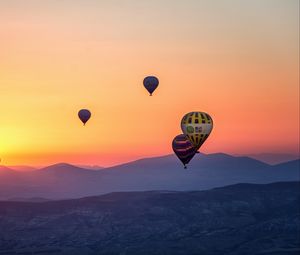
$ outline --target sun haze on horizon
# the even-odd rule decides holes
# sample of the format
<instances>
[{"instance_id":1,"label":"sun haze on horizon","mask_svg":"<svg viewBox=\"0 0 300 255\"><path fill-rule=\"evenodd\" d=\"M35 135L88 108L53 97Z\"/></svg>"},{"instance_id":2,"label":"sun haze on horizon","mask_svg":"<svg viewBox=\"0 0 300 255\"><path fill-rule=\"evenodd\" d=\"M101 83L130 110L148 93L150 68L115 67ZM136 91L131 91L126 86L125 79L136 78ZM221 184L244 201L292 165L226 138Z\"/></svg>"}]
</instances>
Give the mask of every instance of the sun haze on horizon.
<instances>
[{"instance_id":1,"label":"sun haze on horizon","mask_svg":"<svg viewBox=\"0 0 300 255\"><path fill-rule=\"evenodd\" d=\"M211 115L214 121L214 128L210 136L200 150L205 153L222 152L233 154L284 153L297 154L299 150L299 2L295 0L287 1L272 0L260 1L210 1L206 0L172 1L158 1L122 0L104 1L86 0L44 1L32 0L24 1L0 1L0 152L1 164L12 165L47 165L58 162L107 166L140 158L172 153L171 143L173 138L181 133L180 122L183 115L191 111L204 111ZM143 86L143 78L152 74L159 78L160 84L151 98ZM81 108L91 109L92 117L84 128L76 115Z\"/></svg>"}]
</instances>

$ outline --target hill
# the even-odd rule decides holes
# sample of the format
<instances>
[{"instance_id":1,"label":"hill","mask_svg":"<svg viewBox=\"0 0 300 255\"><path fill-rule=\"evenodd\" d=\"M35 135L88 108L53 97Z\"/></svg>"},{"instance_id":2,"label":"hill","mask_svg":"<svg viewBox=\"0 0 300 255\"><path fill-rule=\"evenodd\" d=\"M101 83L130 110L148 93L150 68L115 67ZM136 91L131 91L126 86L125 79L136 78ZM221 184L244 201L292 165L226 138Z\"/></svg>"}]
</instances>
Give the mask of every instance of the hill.
<instances>
[{"instance_id":1,"label":"hill","mask_svg":"<svg viewBox=\"0 0 300 255\"><path fill-rule=\"evenodd\" d=\"M63 199L97 195L118 191L173 190L181 191L196 190L201 190L243 182L252 183L266 183L282 181L295 181L299 180L299 160L273 166L261 162L247 157L235 157L225 154L220 153L207 155L201 154L196 155L186 171L176 158L172 155L160 157L143 159L109 168L97 171L85 169L68 164L61 163L38 170L30 172L19 172L7 170L0 172L0 199L11 199L17 197L25 198L39 197L47 199Z\"/></svg>"},{"instance_id":2,"label":"hill","mask_svg":"<svg viewBox=\"0 0 300 255\"><path fill-rule=\"evenodd\" d=\"M0 233L0 254L91 254L146 254L150 255L167 254L181 255L186 254L222 254L234 255L243 254L247 255L264 254L300 254L300 241L299 182L287 182L263 185L251 184L240 184L204 191L177 192L171 191L126 192L112 193L105 195L80 199L37 203L21 202L0 202L0 229L6 229Z\"/></svg>"}]
</instances>

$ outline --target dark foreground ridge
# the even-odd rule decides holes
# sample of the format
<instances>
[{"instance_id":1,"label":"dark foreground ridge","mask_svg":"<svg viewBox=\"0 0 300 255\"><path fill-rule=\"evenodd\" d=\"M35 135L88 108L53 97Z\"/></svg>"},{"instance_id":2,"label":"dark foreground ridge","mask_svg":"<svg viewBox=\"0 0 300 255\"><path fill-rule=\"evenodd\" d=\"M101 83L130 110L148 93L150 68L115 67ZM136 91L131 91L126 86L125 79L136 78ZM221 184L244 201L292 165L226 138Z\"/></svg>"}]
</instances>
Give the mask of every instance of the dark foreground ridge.
<instances>
[{"instance_id":1,"label":"dark foreground ridge","mask_svg":"<svg viewBox=\"0 0 300 255\"><path fill-rule=\"evenodd\" d=\"M300 250L299 232L300 228L299 202L300 198L300 182L284 182L269 184L239 184L205 191L183 192L161 191L137 192L118 192L100 196L77 199L36 203L30 202L0 202L0 254L149 254L252 254L299 254Z\"/></svg>"}]
</instances>

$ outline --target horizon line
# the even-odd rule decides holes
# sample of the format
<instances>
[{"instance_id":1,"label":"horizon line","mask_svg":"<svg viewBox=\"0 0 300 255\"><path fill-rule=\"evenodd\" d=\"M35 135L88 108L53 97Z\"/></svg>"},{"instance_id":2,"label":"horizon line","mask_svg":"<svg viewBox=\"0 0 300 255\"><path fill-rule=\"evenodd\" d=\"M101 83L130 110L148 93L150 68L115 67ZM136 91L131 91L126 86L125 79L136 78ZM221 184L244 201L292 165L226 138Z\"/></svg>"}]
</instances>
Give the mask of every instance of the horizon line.
<instances>
[{"instance_id":1,"label":"horizon line","mask_svg":"<svg viewBox=\"0 0 300 255\"><path fill-rule=\"evenodd\" d=\"M174 156L176 155L172 154L167 154L156 156L142 157L132 160L126 161L119 163L107 166L103 166L98 164L85 164L65 162L58 162L50 164L44 165L26 165L28 164L22 165L10 165L0 164L0 168L8 168L15 171L22 172L27 172L40 170L49 167L57 165L69 165L75 167L81 168L82 169L94 171L107 169L109 168L116 167L136 162L142 160L160 158ZM210 155L221 154L237 158L243 157L247 157L265 164L271 165L276 165L300 159L300 154L284 153L276 153L268 152L253 154L233 154L221 152L207 153L200 152L199 155ZM290 159L277 163L272 164L267 162L260 159L255 158L252 156L259 156L262 155L284 155L288 156L295 157L294 159ZM23 170L19 169L13 169L16 168L24 168ZM31 169L24 170L29 167Z\"/></svg>"}]
</instances>

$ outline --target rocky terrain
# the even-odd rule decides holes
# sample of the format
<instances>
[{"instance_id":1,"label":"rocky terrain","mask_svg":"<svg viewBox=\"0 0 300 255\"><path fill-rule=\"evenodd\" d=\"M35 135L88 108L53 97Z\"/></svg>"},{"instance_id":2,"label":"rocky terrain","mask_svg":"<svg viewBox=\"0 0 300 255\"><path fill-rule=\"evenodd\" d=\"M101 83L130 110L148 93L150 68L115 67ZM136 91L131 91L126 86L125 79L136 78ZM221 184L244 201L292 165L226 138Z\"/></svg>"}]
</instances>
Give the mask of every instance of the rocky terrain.
<instances>
[{"instance_id":1,"label":"rocky terrain","mask_svg":"<svg viewBox=\"0 0 300 255\"><path fill-rule=\"evenodd\" d=\"M16 202L6 201L0 202L0 254L92 254L140 254L175 254L208 254L252 255L259 254L300 254L300 182L282 182L264 185L254 184L238 184L205 191L183 192L162 191L136 192L123 192L71 200L40 202Z\"/></svg>"}]
</instances>

